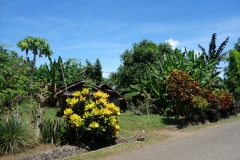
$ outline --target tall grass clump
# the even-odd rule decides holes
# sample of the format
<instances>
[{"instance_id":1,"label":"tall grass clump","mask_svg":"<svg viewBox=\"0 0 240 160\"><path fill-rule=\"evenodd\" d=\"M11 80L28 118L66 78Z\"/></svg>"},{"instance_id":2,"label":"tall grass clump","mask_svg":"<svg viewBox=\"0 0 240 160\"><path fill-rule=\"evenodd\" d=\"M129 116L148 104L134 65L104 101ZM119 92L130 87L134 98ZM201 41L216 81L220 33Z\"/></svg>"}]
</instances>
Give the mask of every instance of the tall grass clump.
<instances>
[{"instance_id":1,"label":"tall grass clump","mask_svg":"<svg viewBox=\"0 0 240 160\"><path fill-rule=\"evenodd\" d=\"M0 155L13 154L15 154L25 150L29 148L32 148L36 144L34 132L29 124L24 123L20 121L11 118L6 121L4 120L0 121Z\"/></svg>"},{"instance_id":2,"label":"tall grass clump","mask_svg":"<svg viewBox=\"0 0 240 160\"><path fill-rule=\"evenodd\" d=\"M64 143L65 140L63 139L65 138L64 135L66 135L62 133L62 129L67 127L67 123L61 118L56 118L52 120L50 119L46 120L46 119L41 123L40 128L40 141L46 144L58 145Z\"/></svg>"}]
</instances>

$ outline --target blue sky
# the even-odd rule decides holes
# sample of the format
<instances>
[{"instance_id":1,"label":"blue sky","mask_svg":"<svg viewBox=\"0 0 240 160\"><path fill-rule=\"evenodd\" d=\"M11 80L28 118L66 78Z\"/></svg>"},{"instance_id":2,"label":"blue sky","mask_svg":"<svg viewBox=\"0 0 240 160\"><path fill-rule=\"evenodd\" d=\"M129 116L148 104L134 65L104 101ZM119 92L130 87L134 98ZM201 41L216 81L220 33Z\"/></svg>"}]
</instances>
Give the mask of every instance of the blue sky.
<instances>
[{"instance_id":1,"label":"blue sky","mask_svg":"<svg viewBox=\"0 0 240 160\"><path fill-rule=\"evenodd\" d=\"M213 33L217 33L217 46L229 36L230 38L226 49L232 49L234 44L240 36L240 12L239 8L240 4L240 0L172 0L170 1L164 0L73 0L69 1L63 0L0 0L0 42L11 45L12 49L25 56L25 53L20 51L16 46L17 41L24 39L27 36L41 37L47 39L54 53L52 57L57 59L58 55L64 58L74 58L81 59L84 65L87 58L93 65L98 57L102 66L103 76L108 77L109 72L115 72L120 64L120 55L127 49L131 49L133 43L137 43L144 39L151 40L157 44L168 41L175 47L181 49L185 47L189 50L194 50L199 51L198 43L207 49ZM49 60L46 58L37 58L37 65L43 64Z\"/></svg>"}]
</instances>

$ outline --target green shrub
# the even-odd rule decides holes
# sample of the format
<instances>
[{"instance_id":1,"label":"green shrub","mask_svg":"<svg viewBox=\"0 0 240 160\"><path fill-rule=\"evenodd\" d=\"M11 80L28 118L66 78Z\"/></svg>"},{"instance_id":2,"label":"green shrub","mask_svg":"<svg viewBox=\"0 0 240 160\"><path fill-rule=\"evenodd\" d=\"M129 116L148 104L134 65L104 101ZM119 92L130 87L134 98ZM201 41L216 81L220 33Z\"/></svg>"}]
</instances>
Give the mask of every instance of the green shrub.
<instances>
[{"instance_id":1,"label":"green shrub","mask_svg":"<svg viewBox=\"0 0 240 160\"><path fill-rule=\"evenodd\" d=\"M61 118L56 118L52 120L50 119L46 120L45 118L44 120L40 125L40 141L46 144L51 144L58 145L64 143L61 141L64 141L62 135L63 137L62 128L63 128L67 127L67 123Z\"/></svg>"},{"instance_id":2,"label":"green shrub","mask_svg":"<svg viewBox=\"0 0 240 160\"><path fill-rule=\"evenodd\" d=\"M29 124L26 124L22 122L12 119L7 120L9 121L0 121L0 153L1 155L5 155L11 153L15 154L25 150L26 149L31 148L36 144L34 132Z\"/></svg>"},{"instance_id":3,"label":"green shrub","mask_svg":"<svg viewBox=\"0 0 240 160\"><path fill-rule=\"evenodd\" d=\"M191 120L192 120L197 123L200 121L204 123L205 123L206 118L206 114L207 108L209 105L208 100L201 96L193 96L191 101L190 104L188 115L190 116Z\"/></svg>"}]
</instances>

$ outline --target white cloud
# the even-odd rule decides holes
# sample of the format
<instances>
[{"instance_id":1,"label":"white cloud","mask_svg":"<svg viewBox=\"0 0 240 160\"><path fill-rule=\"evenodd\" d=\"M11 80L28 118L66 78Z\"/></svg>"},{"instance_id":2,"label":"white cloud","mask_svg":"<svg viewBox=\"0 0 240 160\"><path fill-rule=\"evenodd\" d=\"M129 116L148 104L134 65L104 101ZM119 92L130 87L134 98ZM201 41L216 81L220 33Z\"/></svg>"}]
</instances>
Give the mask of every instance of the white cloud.
<instances>
[{"instance_id":1,"label":"white cloud","mask_svg":"<svg viewBox=\"0 0 240 160\"><path fill-rule=\"evenodd\" d=\"M180 42L172 39L170 39L165 41L165 42L169 43L172 47L174 50L176 48L179 43Z\"/></svg>"}]
</instances>

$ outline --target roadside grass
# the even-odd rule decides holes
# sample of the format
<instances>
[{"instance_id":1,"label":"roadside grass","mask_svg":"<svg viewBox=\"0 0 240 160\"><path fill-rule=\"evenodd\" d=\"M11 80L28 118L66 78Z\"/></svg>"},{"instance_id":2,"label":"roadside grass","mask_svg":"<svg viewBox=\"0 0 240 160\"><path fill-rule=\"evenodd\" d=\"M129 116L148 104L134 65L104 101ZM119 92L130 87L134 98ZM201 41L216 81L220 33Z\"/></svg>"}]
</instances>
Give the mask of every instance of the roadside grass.
<instances>
[{"instance_id":1,"label":"roadside grass","mask_svg":"<svg viewBox=\"0 0 240 160\"><path fill-rule=\"evenodd\" d=\"M133 112L128 111L125 113L123 113L119 116L118 117L120 127L119 135L126 137L142 133L144 133L155 130L159 130L163 128L168 126L168 124L164 123L162 123L164 117L157 115L145 115L139 116L134 114Z\"/></svg>"}]
</instances>

